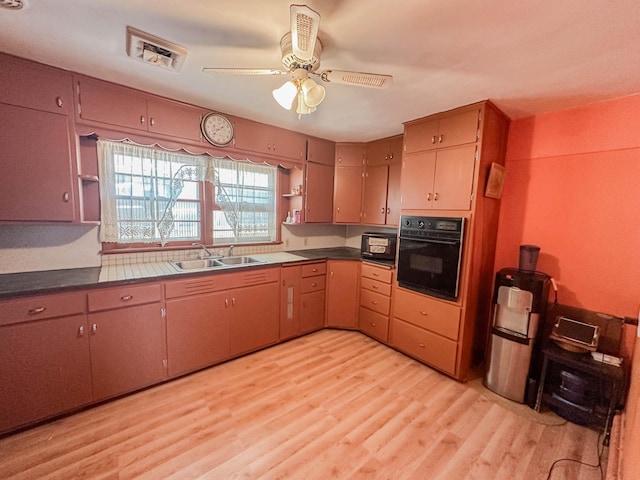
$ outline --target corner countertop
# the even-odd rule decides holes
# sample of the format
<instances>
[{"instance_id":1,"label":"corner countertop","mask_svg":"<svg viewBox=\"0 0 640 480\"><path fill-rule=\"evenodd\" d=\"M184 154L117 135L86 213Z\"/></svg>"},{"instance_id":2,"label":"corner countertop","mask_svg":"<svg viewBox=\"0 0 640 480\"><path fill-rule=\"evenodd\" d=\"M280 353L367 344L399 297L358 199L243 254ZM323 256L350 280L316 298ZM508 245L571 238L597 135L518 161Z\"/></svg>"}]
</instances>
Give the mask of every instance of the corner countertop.
<instances>
[{"instance_id":1,"label":"corner countertop","mask_svg":"<svg viewBox=\"0 0 640 480\"><path fill-rule=\"evenodd\" d=\"M113 267L95 267L0 274L0 300L23 296L119 285L160 280L175 279L179 277L206 275L233 271L235 268L187 272L181 272L171 266L169 262L157 262L135 264ZM362 260L391 268L395 265L390 261L378 261L361 258L359 249L347 247L336 247L250 255L263 261L260 266L270 265L271 266L315 260L333 259ZM260 268L257 266L244 266L236 268Z\"/></svg>"}]
</instances>

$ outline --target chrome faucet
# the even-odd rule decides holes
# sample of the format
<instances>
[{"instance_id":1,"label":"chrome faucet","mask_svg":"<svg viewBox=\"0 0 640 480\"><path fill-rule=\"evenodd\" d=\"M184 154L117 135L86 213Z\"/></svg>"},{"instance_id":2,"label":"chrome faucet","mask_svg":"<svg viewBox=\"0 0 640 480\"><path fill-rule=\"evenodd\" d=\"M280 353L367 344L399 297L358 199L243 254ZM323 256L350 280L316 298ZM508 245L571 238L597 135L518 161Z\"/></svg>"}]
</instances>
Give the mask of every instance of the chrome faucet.
<instances>
[{"instance_id":1,"label":"chrome faucet","mask_svg":"<svg viewBox=\"0 0 640 480\"><path fill-rule=\"evenodd\" d=\"M234 245L230 245L229 248L229 255L230 257L234 255L233 254Z\"/></svg>"},{"instance_id":2,"label":"chrome faucet","mask_svg":"<svg viewBox=\"0 0 640 480\"><path fill-rule=\"evenodd\" d=\"M200 258L211 257L215 256L202 244L198 243L192 243L192 246L198 246L202 248L203 252L199 252L198 257Z\"/></svg>"}]
</instances>

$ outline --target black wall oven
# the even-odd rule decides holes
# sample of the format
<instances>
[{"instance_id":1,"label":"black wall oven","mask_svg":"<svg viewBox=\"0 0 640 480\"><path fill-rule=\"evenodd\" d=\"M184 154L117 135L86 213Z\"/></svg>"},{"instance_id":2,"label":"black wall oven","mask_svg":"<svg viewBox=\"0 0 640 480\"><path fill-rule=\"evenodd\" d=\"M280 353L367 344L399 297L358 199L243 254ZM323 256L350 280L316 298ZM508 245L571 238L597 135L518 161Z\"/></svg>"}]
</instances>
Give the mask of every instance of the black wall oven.
<instances>
[{"instance_id":1,"label":"black wall oven","mask_svg":"<svg viewBox=\"0 0 640 480\"><path fill-rule=\"evenodd\" d=\"M409 289L444 299L457 300L458 293L464 231L464 218L408 216L402 216L400 226L397 279L400 286Z\"/></svg>"}]
</instances>

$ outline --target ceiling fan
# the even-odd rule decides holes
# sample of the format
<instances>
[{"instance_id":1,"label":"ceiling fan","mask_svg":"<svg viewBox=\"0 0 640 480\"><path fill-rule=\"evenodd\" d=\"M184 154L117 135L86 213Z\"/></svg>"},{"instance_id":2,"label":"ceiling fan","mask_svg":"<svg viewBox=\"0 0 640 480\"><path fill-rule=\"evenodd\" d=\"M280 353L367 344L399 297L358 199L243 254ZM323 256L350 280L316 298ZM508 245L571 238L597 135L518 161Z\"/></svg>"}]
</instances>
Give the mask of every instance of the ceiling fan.
<instances>
[{"instance_id":1,"label":"ceiling fan","mask_svg":"<svg viewBox=\"0 0 640 480\"><path fill-rule=\"evenodd\" d=\"M284 70L274 69L242 68L203 68L203 72L218 75L290 75L291 79L279 88L273 91L273 96L282 107L289 110L295 109L298 115L312 113L325 98L325 89L309 77L315 75L325 82L373 88L386 88L391 84L393 76L340 70L325 70L318 73L322 48L322 44L318 36L320 14L305 5L290 5L291 30L282 37L280 45Z\"/></svg>"}]
</instances>

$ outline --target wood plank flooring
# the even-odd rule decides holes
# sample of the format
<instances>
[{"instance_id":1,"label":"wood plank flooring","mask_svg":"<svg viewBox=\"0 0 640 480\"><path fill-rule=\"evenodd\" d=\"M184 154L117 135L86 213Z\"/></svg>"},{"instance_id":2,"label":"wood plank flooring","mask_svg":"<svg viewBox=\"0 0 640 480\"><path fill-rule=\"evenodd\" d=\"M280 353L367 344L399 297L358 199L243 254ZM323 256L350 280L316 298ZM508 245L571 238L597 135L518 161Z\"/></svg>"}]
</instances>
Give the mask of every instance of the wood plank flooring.
<instances>
[{"instance_id":1,"label":"wood plank flooring","mask_svg":"<svg viewBox=\"0 0 640 480\"><path fill-rule=\"evenodd\" d=\"M597 432L569 423L558 426L545 425L518 414L469 385L459 383L357 332L325 330L315 333L0 440L0 478L8 479L279 479L545 479L553 461L564 456L597 464ZM600 470L565 462L554 468L552 479L600 479Z\"/></svg>"}]
</instances>

